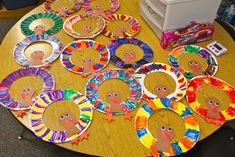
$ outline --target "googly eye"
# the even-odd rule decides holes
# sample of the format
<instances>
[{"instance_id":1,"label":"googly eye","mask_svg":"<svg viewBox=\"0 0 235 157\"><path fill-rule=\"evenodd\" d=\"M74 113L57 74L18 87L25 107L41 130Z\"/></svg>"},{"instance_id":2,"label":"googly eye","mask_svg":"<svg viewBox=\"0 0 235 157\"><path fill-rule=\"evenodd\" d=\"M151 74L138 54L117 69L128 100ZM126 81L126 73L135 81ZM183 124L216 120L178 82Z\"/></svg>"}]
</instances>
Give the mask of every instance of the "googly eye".
<instances>
[{"instance_id":1,"label":"googly eye","mask_svg":"<svg viewBox=\"0 0 235 157\"><path fill-rule=\"evenodd\" d=\"M198 65L198 62L195 62L196 65Z\"/></svg>"},{"instance_id":2,"label":"googly eye","mask_svg":"<svg viewBox=\"0 0 235 157\"><path fill-rule=\"evenodd\" d=\"M67 114L66 112L65 117L68 118L69 116L68 112Z\"/></svg>"},{"instance_id":3,"label":"googly eye","mask_svg":"<svg viewBox=\"0 0 235 157\"><path fill-rule=\"evenodd\" d=\"M220 103L218 102L215 103L216 106L220 106Z\"/></svg>"},{"instance_id":4,"label":"googly eye","mask_svg":"<svg viewBox=\"0 0 235 157\"><path fill-rule=\"evenodd\" d=\"M158 86L157 91L161 91L161 88L159 87Z\"/></svg>"},{"instance_id":5,"label":"googly eye","mask_svg":"<svg viewBox=\"0 0 235 157\"><path fill-rule=\"evenodd\" d=\"M209 101L209 104L212 104L213 102L214 101Z\"/></svg>"},{"instance_id":6,"label":"googly eye","mask_svg":"<svg viewBox=\"0 0 235 157\"><path fill-rule=\"evenodd\" d=\"M163 91L166 91L168 89L165 87L164 86Z\"/></svg>"},{"instance_id":7,"label":"googly eye","mask_svg":"<svg viewBox=\"0 0 235 157\"><path fill-rule=\"evenodd\" d=\"M92 59L89 59L89 62L92 62Z\"/></svg>"},{"instance_id":8,"label":"googly eye","mask_svg":"<svg viewBox=\"0 0 235 157\"><path fill-rule=\"evenodd\" d=\"M28 90L24 89L23 88L23 92L26 92Z\"/></svg>"},{"instance_id":9,"label":"googly eye","mask_svg":"<svg viewBox=\"0 0 235 157\"><path fill-rule=\"evenodd\" d=\"M28 88L27 91L30 91L32 89Z\"/></svg>"},{"instance_id":10,"label":"googly eye","mask_svg":"<svg viewBox=\"0 0 235 157\"><path fill-rule=\"evenodd\" d=\"M166 128L163 126L161 128L162 131L165 131Z\"/></svg>"},{"instance_id":11,"label":"googly eye","mask_svg":"<svg viewBox=\"0 0 235 157\"><path fill-rule=\"evenodd\" d=\"M109 92L108 97L111 97L113 95L110 93Z\"/></svg>"},{"instance_id":12,"label":"googly eye","mask_svg":"<svg viewBox=\"0 0 235 157\"><path fill-rule=\"evenodd\" d=\"M193 64L190 60L189 64L192 65Z\"/></svg>"},{"instance_id":13,"label":"googly eye","mask_svg":"<svg viewBox=\"0 0 235 157\"><path fill-rule=\"evenodd\" d=\"M118 96L119 94L118 93L114 93L114 96Z\"/></svg>"},{"instance_id":14,"label":"googly eye","mask_svg":"<svg viewBox=\"0 0 235 157\"><path fill-rule=\"evenodd\" d=\"M172 128L168 128L168 132L172 132Z\"/></svg>"},{"instance_id":15,"label":"googly eye","mask_svg":"<svg viewBox=\"0 0 235 157\"><path fill-rule=\"evenodd\" d=\"M87 60L82 60L83 63L87 62L85 61Z\"/></svg>"},{"instance_id":16,"label":"googly eye","mask_svg":"<svg viewBox=\"0 0 235 157\"><path fill-rule=\"evenodd\" d=\"M63 120L64 120L64 116L60 116L60 119Z\"/></svg>"}]
</instances>

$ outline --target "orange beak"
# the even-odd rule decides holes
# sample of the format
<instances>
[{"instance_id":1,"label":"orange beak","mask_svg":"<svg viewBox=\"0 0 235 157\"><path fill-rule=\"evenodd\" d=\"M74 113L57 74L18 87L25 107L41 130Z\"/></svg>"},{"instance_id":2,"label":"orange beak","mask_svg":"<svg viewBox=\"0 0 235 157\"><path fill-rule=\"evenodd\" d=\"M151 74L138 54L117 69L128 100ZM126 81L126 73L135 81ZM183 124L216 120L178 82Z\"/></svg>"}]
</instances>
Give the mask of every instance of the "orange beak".
<instances>
[{"instance_id":1,"label":"orange beak","mask_svg":"<svg viewBox=\"0 0 235 157\"><path fill-rule=\"evenodd\" d=\"M118 99L114 97L110 97L110 100L115 103L120 103Z\"/></svg>"},{"instance_id":2,"label":"orange beak","mask_svg":"<svg viewBox=\"0 0 235 157\"><path fill-rule=\"evenodd\" d=\"M164 132L162 133L164 137L168 139L170 142L171 138L170 134L167 133L167 132Z\"/></svg>"},{"instance_id":3,"label":"orange beak","mask_svg":"<svg viewBox=\"0 0 235 157\"><path fill-rule=\"evenodd\" d=\"M217 112L217 108L218 110L217 106L213 105L212 108L212 110L214 113Z\"/></svg>"}]
</instances>

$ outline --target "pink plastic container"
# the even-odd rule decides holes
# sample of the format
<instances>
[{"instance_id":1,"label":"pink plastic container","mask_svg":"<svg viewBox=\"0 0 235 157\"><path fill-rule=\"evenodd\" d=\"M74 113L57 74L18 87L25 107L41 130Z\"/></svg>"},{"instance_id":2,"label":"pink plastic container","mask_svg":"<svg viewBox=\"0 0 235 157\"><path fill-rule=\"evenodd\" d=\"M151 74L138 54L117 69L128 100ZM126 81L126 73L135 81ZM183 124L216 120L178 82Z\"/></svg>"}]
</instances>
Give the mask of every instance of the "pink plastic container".
<instances>
[{"instance_id":1,"label":"pink plastic container","mask_svg":"<svg viewBox=\"0 0 235 157\"><path fill-rule=\"evenodd\" d=\"M161 40L161 44L162 48L167 49L174 48L181 45L192 44L198 42L206 41L211 39L214 32L214 25L210 23L197 23L193 21L187 27L171 31L164 31L162 34Z\"/></svg>"}]
</instances>

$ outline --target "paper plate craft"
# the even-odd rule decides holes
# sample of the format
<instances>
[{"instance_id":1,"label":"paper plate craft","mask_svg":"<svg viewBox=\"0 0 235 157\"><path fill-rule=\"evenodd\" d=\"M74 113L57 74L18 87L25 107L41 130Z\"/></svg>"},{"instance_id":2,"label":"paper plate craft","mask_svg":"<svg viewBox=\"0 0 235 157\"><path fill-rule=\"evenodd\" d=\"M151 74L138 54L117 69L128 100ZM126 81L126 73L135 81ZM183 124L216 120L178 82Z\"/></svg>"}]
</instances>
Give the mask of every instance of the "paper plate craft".
<instances>
[{"instance_id":1,"label":"paper plate craft","mask_svg":"<svg viewBox=\"0 0 235 157\"><path fill-rule=\"evenodd\" d=\"M186 92L186 98L188 103L193 110L201 116L205 118L208 122L220 125L227 121L235 118L235 90L232 86L225 82L217 78L210 76L199 76L194 78L189 82L187 91ZM230 106L226 109L222 111L221 110L221 103L217 98L213 97L209 97L205 99L205 103L207 107L203 107L197 100L197 96L196 96L198 89L202 86L213 86L217 87L226 93L230 99Z\"/></svg>"},{"instance_id":2,"label":"paper plate craft","mask_svg":"<svg viewBox=\"0 0 235 157\"><path fill-rule=\"evenodd\" d=\"M151 150L151 151L154 156L173 156L182 154L186 152L192 148L196 143L198 141L200 132L199 128L199 124L197 120L191 111L183 103L179 102L165 98L160 99L155 99L152 101L148 102L148 104L144 104L138 111L135 118L135 127L136 133L139 139L144 146ZM152 116L153 112L157 111L159 109L165 109L170 110L176 113L181 117L185 124L185 133L183 138L176 142L170 144L170 140L174 137L174 130L172 127L164 125L157 129L158 136L158 140L154 138L148 129L148 119Z\"/></svg>"},{"instance_id":3,"label":"paper plate craft","mask_svg":"<svg viewBox=\"0 0 235 157\"><path fill-rule=\"evenodd\" d=\"M129 112L135 108L141 101L142 97L142 88L141 86L135 78L131 75L123 70L119 69L109 69L111 70L102 71L94 75L88 82L86 86L86 96L87 98L95 109L106 114L107 114L107 118L109 121L112 120L112 115L117 115L124 114L124 115L126 119L130 119L131 118ZM101 99L98 94L98 89L101 84L105 81L111 79L119 79L127 83L130 88L130 95L124 102L120 102L120 93L113 91L107 93L106 96L107 103L102 100Z\"/></svg>"},{"instance_id":4,"label":"paper plate craft","mask_svg":"<svg viewBox=\"0 0 235 157\"><path fill-rule=\"evenodd\" d=\"M63 26L63 22L62 18L58 16L58 15L51 12L40 13L34 14L30 16L23 20L20 27L22 32L26 35L28 36L36 34L45 34L52 35L58 32ZM41 25L36 26L32 31L29 27L32 22L38 19L42 19L43 18L52 19L54 22L54 26L46 31L45 26Z\"/></svg>"},{"instance_id":5,"label":"paper plate craft","mask_svg":"<svg viewBox=\"0 0 235 157\"><path fill-rule=\"evenodd\" d=\"M111 14L115 12L120 7L120 3L119 0L105 0L109 2L110 2L111 6L111 8L109 9L104 8L102 5L97 5L93 8L91 8L92 1L93 2L98 0L84 0L82 7L87 13L92 14L96 16L100 16L101 15L103 16ZM100 4L102 4L101 2Z\"/></svg>"},{"instance_id":6,"label":"paper plate craft","mask_svg":"<svg viewBox=\"0 0 235 157\"><path fill-rule=\"evenodd\" d=\"M50 72L40 68L30 67L25 68L19 69L11 73L3 79L0 85L0 102L2 106L12 110L27 110L31 108L32 102L33 102L37 99L32 99L32 98L34 91L35 90L29 87L22 90L20 94L20 95L22 99L21 101L17 101L13 99L10 95L10 88L11 86L14 82L15 81L23 77L29 76L33 76L41 78L44 82L44 87L41 93L45 93L54 89L55 85L55 83L54 79L50 73Z\"/></svg>"},{"instance_id":7,"label":"paper plate craft","mask_svg":"<svg viewBox=\"0 0 235 157\"><path fill-rule=\"evenodd\" d=\"M93 38L99 34L101 33L105 26L105 22L104 22L103 18L95 16L96 15L88 14L85 14L81 15L76 15L70 18L65 21L63 27L66 33L76 39L83 38ZM92 26L90 25L86 25L82 26L80 32L75 32L73 28L73 25L78 22L84 20L88 20L96 22L96 28L92 28Z\"/></svg>"},{"instance_id":8,"label":"paper plate craft","mask_svg":"<svg viewBox=\"0 0 235 157\"><path fill-rule=\"evenodd\" d=\"M113 39L120 38L128 38L133 36L139 32L140 28L140 24L137 19L134 18L130 16L121 14L114 14L107 16L103 17L105 21L106 26L102 32L102 34ZM129 30L124 26L121 25L116 27L115 30L115 32L112 32L108 30L107 25L113 21L122 21L126 22L131 25L131 29Z\"/></svg>"},{"instance_id":9,"label":"paper plate craft","mask_svg":"<svg viewBox=\"0 0 235 157\"><path fill-rule=\"evenodd\" d=\"M108 46L108 48L110 52L110 62L120 68L128 69L128 68L132 69L140 67L140 66L150 62L153 58L153 52L150 46L143 42L138 39L133 38L129 39L125 39L123 38L121 39L113 40ZM123 60L117 56L116 57L116 52L119 47L124 44L131 44L139 46L143 51L144 53L143 58L137 61L135 61L136 57L136 53L134 51L130 50L126 50L124 53L124 60Z\"/></svg>"},{"instance_id":10,"label":"paper plate craft","mask_svg":"<svg viewBox=\"0 0 235 157\"><path fill-rule=\"evenodd\" d=\"M66 69L75 73L80 74L84 76L91 74L98 71L102 69L108 64L109 60L110 57L109 52L105 45L95 42L97 41L89 40L80 40L71 43L65 47L61 55L61 62ZM72 56L75 51L76 53L76 50L80 50L82 48L87 48L87 49L91 48L97 51L100 55L100 57L98 63L95 63L93 59L91 58L83 58L81 61L82 66L78 66L73 63L71 59Z\"/></svg>"},{"instance_id":11,"label":"paper plate craft","mask_svg":"<svg viewBox=\"0 0 235 157\"><path fill-rule=\"evenodd\" d=\"M174 49L168 56L169 63L175 68L177 69L185 75L185 77L190 78L190 79L196 76L205 75L213 76L217 72L218 66L218 64L216 58L210 52L205 49L198 46L191 45L188 45L184 46L180 46ZM188 66L192 69L192 72L187 71L180 67L178 60L181 55L187 53L197 54L205 59L206 59L208 65L206 70L203 70L200 63L198 61L194 60L192 60L188 62Z\"/></svg>"},{"instance_id":12,"label":"paper plate craft","mask_svg":"<svg viewBox=\"0 0 235 157\"><path fill-rule=\"evenodd\" d=\"M82 1L80 0L68 0L68 2L71 1L69 2L73 2L74 6L71 8L69 8L65 6L61 6L57 9L54 9L52 6L52 5L55 1L59 1L57 0L46 0L46 2L44 2L43 6L45 10L49 12L53 12L59 14L60 16L67 17L67 16L76 12L81 9L82 5Z\"/></svg>"},{"instance_id":13,"label":"paper plate craft","mask_svg":"<svg viewBox=\"0 0 235 157\"><path fill-rule=\"evenodd\" d=\"M134 75L139 81L142 85L144 93L143 98L148 101L157 98L166 98L178 101L184 97L186 92L187 86L187 80L184 76L184 75L174 68L168 65L161 63L159 63L155 62L157 63L152 63L146 64L137 69ZM144 85L144 83L145 77L149 74L154 73L157 72L161 72L169 75L170 76L175 80L176 86L175 92L170 94L171 93L166 93L169 91L167 91L169 87L167 87L164 85L157 85L155 86L156 90L155 89L156 93L155 94L151 93Z\"/></svg>"},{"instance_id":14,"label":"paper plate craft","mask_svg":"<svg viewBox=\"0 0 235 157\"><path fill-rule=\"evenodd\" d=\"M23 40L17 43L14 49L13 54L14 59L15 57L16 62L23 66L28 67L28 66L35 67L46 67L51 63L58 58L61 53L63 48L60 39L56 38L55 36L51 36L46 34L42 35L35 35L29 36ZM53 48L53 51L51 55L47 58L43 59L44 57L44 52L42 51L35 51L31 53L31 58L30 60L26 57L24 52L27 47L34 43L39 42L43 42L41 41L49 43Z\"/></svg>"},{"instance_id":15,"label":"paper plate craft","mask_svg":"<svg viewBox=\"0 0 235 157\"><path fill-rule=\"evenodd\" d=\"M64 89L62 90L57 90L46 93L40 96L40 97L34 104L31 109L29 116L30 122L32 129L36 136L37 136L41 139L48 142L58 143L67 142L73 140L77 138L87 130L91 122L93 115L92 107L84 95L74 90L68 89ZM72 112L61 113L58 119L61 125L63 126L64 130L62 131L56 131L52 130L45 125L43 121L43 116L46 109L53 103L61 100L65 100L74 102L77 106L80 111L80 116L79 120L76 120Z\"/></svg>"}]
</instances>

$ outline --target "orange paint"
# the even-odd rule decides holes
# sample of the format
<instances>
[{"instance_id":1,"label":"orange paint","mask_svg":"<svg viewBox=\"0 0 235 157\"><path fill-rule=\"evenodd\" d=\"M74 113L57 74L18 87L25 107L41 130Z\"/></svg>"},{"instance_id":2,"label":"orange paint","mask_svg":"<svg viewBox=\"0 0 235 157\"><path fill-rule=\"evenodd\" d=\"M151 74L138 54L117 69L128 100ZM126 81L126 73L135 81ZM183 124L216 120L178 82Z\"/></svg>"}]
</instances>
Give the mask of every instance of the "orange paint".
<instances>
[{"instance_id":1,"label":"orange paint","mask_svg":"<svg viewBox=\"0 0 235 157\"><path fill-rule=\"evenodd\" d=\"M187 116L182 119L186 122L184 123L187 123L191 125L195 126L199 124L198 121L194 120L197 118L193 115L189 116Z\"/></svg>"},{"instance_id":2,"label":"orange paint","mask_svg":"<svg viewBox=\"0 0 235 157\"><path fill-rule=\"evenodd\" d=\"M136 119L136 130L143 129L141 128L146 128L147 122L147 118L145 117L139 117L139 115Z\"/></svg>"},{"instance_id":3,"label":"orange paint","mask_svg":"<svg viewBox=\"0 0 235 157\"><path fill-rule=\"evenodd\" d=\"M172 56L176 57L177 56L184 51L184 46L180 46L180 47L175 48L172 53Z\"/></svg>"},{"instance_id":4,"label":"orange paint","mask_svg":"<svg viewBox=\"0 0 235 157\"><path fill-rule=\"evenodd\" d=\"M189 149L193 147L195 143L192 141L191 141L187 138L183 138L179 141L184 145L185 148Z\"/></svg>"},{"instance_id":5,"label":"orange paint","mask_svg":"<svg viewBox=\"0 0 235 157\"><path fill-rule=\"evenodd\" d=\"M172 110L177 110L178 106L178 102L174 101L171 101L171 104Z\"/></svg>"},{"instance_id":6,"label":"orange paint","mask_svg":"<svg viewBox=\"0 0 235 157\"><path fill-rule=\"evenodd\" d=\"M158 109L154 103L153 101L149 101L148 106L153 110L157 110Z\"/></svg>"}]
</instances>

